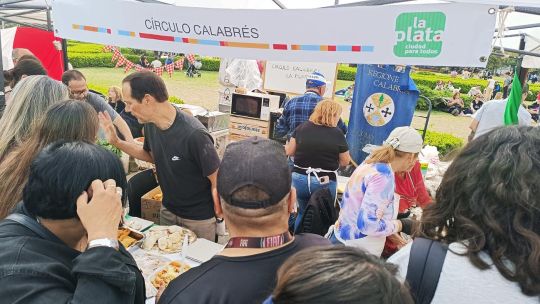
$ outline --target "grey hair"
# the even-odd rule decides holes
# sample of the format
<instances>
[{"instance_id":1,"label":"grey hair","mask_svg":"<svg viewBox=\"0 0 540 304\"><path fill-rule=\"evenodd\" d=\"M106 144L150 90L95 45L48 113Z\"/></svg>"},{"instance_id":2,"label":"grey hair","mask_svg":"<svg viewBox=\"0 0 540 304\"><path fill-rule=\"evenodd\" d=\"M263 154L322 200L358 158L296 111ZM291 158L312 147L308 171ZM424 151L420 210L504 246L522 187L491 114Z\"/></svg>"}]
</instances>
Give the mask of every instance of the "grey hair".
<instances>
[{"instance_id":1,"label":"grey hair","mask_svg":"<svg viewBox=\"0 0 540 304\"><path fill-rule=\"evenodd\" d=\"M4 158L10 149L22 142L28 134L33 124L38 122L42 117L50 105L60 101L68 99L69 93L67 87L60 82L43 75L26 77L19 82L12 91L10 104L8 105L0 119L0 159Z\"/></svg>"},{"instance_id":2,"label":"grey hair","mask_svg":"<svg viewBox=\"0 0 540 304\"><path fill-rule=\"evenodd\" d=\"M316 247L303 250L289 258L278 270L277 284L272 296L273 303L277 304L316 303L324 304L343 303L389 304L410 304L414 303L407 287L396 279L397 266L385 262L374 256L354 247L333 246L331 247Z\"/></svg>"}]
</instances>

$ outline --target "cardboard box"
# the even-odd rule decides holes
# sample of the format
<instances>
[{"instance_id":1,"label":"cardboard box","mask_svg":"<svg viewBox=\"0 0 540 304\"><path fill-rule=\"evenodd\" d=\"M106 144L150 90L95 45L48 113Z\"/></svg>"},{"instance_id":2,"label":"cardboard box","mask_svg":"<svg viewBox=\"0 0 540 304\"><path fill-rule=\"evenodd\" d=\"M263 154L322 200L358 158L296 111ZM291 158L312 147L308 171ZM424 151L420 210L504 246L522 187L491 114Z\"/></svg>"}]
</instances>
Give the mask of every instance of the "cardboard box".
<instances>
[{"instance_id":1,"label":"cardboard box","mask_svg":"<svg viewBox=\"0 0 540 304\"><path fill-rule=\"evenodd\" d=\"M233 136L243 137L248 138L246 137L256 136L264 138L269 138L269 121L265 121L249 118L232 115L230 117L229 133Z\"/></svg>"},{"instance_id":2,"label":"cardboard box","mask_svg":"<svg viewBox=\"0 0 540 304\"><path fill-rule=\"evenodd\" d=\"M162 191L159 186L158 186L144 195L141 199L141 216L142 218L153 222L158 225L160 224L160 212L162 201L151 198Z\"/></svg>"}]
</instances>

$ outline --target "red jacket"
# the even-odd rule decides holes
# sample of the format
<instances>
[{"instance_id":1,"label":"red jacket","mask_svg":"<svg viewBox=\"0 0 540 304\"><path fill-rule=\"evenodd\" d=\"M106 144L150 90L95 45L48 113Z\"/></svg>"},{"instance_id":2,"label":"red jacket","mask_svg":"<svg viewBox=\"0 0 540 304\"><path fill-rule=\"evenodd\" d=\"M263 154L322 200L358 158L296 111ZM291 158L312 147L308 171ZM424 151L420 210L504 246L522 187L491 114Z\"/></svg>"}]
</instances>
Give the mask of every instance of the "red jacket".
<instances>
[{"instance_id":1,"label":"red jacket","mask_svg":"<svg viewBox=\"0 0 540 304\"><path fill-rule=\"evenodd\" d=\"M423 179L419 162L418 161L410 172L406 173L395 173L395 193L399 194L401 197L399 205L399 213L404 213L411 207L415 206L423 208L433 201L432 200L427 191Z\"/></svg>"}]
</instances>

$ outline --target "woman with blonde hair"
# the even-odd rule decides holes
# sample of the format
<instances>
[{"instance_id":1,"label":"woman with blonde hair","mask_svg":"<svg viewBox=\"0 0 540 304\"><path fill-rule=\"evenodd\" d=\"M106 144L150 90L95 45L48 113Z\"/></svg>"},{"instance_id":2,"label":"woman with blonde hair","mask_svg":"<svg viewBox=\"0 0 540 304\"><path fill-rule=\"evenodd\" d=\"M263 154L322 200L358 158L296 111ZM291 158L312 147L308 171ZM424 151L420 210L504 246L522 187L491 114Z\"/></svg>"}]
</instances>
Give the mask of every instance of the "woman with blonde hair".
<instances>
[{"instance_id":1,"label":"woman with blonde hair","mask_svg":"<svg viewBox=\"0 0 540 304\"><path fill-rule=\"evenodd\" d=\"M41 120L34 125L27 139L6 156L0 165L0 205L0 219L4 219L22 198L22 191L27 180L30 169L30 165L34 158L45 146L58 140L95 142L99 125L98 117L94 109L87 103L74 100L67 100L52 105L46 112Z\"/></svg>"},{"instance_id":2,"label":"woman with blonde hair","mask_svg":"<svg viewBox=\"0 0 540 304\"><path fill-rule=\"evenodd\" d=\"M123 112L125 108L125 103L123 102L123 98L122 93L120 88L116 86L111 86L108 91L108 102L111 107L119 114Z\"/></svg>"},{"instance_id":3,"label":"woman with blonde hair","mask_svg":"<svg viewBox=\"0 0 540 304\"><path fill-rule=\"evenodd\" d=\"M60 101L68 99L68 90L66 86L59 82L46 76L41 75L39 76L28 76L21 80L13 90L11 96L11 103L6 108L0 120L0 161L7 155L9 151L22 142L27 137L32 125L42 117L46 110L50 105Z\"/></svg>"},{"instance_id":4,"label":"woman with blonde hair","mask_svg":"<svg viewBox=\"0 0 540 304\"><path fill-rule=\"evenodd\" d=\"M346 166L350 161L349 149L343 133L337 126L342 110L340 104L330 99L326 99L319 102L315 108L308 121L301 124L295 129L289 142L286 147L287 155L294 156L294 165L292 177L293 185L297 191L298 212L295 225L295 231L301 221L303 212L307 205L311 195L317 190L325 187L329 189L332 194L334 201L337 185L337 171L340 166Z\"/></svg>"},{"instance_id":5,"label":"woman with blonde hair","mask_svg":"<svg viewBox=\"0 0 540 304\"><path fill-rule=\"evenodd\" d=\"M392 131L381 147L377 148L354 172L348 182L340 206L340 213L335 225L330 228L330 240L336 244L342 243L348 246L359 247L377 256L381 255L385 243L386 237L401 232L410 234L413 222L408 218L397 220L399 209L399 195L395 194L395 177L394 172L406 172L411 170L418 159L418 155L422 148L423 140L419 133L412 127L398 127Z\"/></svg>"}]
</instances>

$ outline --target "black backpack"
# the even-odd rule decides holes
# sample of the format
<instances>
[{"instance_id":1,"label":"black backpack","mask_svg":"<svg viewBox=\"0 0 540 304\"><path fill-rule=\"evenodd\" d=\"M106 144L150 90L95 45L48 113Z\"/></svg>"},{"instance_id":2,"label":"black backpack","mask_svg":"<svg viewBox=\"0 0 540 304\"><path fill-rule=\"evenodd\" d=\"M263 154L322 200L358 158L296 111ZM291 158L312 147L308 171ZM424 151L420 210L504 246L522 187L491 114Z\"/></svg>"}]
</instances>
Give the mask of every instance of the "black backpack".
<instances>
[{"instance_id":1,"label":"black backpack","mask_svg":"<svg viewBox=\"0 0 540 304\"><path fill-rule=\"evenodd\" d=\"M303 215L299 227L294 231L295 234L302 233L308 233L317 234L323 236L326 234L330 226L336 222L338 215L336 208L334 206L334 201L328 188L321 188L312 194Z\"/></svg>"},{"instance_id":2,"label":"black backpack","mask_svg":"<svg viewBox=\"0 0 540 304\"><path fill-rule=\"evenodd\" d=\"M417 304L427 304L431 303L436 291L448 248L446 245L436 241L423 238L415 238L411 248L406 280L408 282L412 296Z\"/></svg>"}]
</instances>

